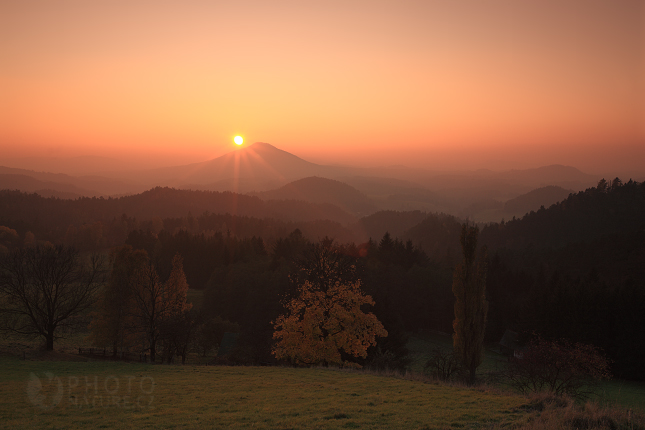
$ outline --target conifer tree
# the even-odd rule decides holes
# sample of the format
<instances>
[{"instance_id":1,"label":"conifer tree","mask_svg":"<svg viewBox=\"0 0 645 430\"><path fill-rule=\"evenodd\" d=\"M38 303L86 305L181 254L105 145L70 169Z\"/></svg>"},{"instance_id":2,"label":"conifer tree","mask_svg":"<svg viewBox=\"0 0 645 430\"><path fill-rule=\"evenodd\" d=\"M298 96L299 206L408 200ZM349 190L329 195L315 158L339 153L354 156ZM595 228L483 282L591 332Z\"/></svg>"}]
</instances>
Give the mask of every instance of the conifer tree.
<instances>
[{"instance_id":1,"label":"conifer tree","mask_svg":"<svg viewBox=\"0 0 645 430\"><path fill-rule=\"evenodd\" d=\"M186 302L188 288L189 288L183 268L183 259L178 252L173 258L172 263L172 269L168 280L165 285L164 297L165 299L164 309L166 317L174 317L188 311L193 305Z\"/></svg>"},{"instance_id":2,"label":"conifer tree","mask_svg":"<svg viewBox=\"0 0 645 430\"><path fill-rule=\"evenodd\" d=\"M484 336L488 307L488 303L485 296L486 278L487 270L485 248L477 259L476 255L478 228L463 224L460 239L464 256L463 260L454 270L452 290L455 296L455 303L454 307L455 319L453 323L453 346L455 353L468 373L468 383L472 385L475 381L476 370L482 361Z\"/></svg>"}]
</instances>

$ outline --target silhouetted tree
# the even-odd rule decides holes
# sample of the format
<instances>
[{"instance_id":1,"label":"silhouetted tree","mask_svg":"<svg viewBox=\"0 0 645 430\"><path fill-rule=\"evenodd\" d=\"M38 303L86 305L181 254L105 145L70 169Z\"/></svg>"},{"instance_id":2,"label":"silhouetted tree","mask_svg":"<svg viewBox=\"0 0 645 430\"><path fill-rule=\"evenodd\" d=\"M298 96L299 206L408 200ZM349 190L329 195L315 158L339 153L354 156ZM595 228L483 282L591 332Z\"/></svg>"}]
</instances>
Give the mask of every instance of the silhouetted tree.
<instances>
[{"instance_id":1,"label":"silhouetted tree","mask_svg":"<svg viewBox=\"0 0 645 430\"><path fill-rule=\"evenodd\" d=\"M608 184L606 180L603 178L598 182L597 186L597 190L600 192L606 192L608 188Z\"/></svg>"},{"instance_id":2,"label":"silhouetted tree","mask_svg":"<svg viewBox=\"0 0 645 430\"><path fill-rule=\"evenodd\" d=\"M19 236L15 230L5 226L0 225L0 253L7 252L12 249L19 244Z\"/></svg>"},{"instance_id":3,"label":"silhouetted tree","mask_svg":"<svg viewBox=\"0 0 645 430\"><path fill-rule=\"evenodd\" d=\"M133 250L131 246L125 245L113 250L110 256L112 269L108 281L100 294L90 327L91 331L90 337L93 343L98 346L111 346L115 357L119 348L127 347L134 343L133 335L134 327L133 313L136 305L134 301L135 275L144 268L148 261L147 253L143 250Z\"/></svg>"},{"instance_id":4,"label":"silhouetted tree","mask_svg":"<svg viewBox=\"0 0 645 430\"><path fill-rule=\"evenodd\" d=\"M40 336L46 340L46 350L53 350L54 340L59 337L60 329L76 328L79 322L77 318L87 311L96 300L96 293L103 281L104 274L102 260L98 255L93 255L88 259L82 257L75 249L64 246L37 246L16 250L10 253L0 256L0 316L3 328L23 335Z\"/></svg>"},{"instance_id":5,"label":"silhouetted tree","mask_svg":"<svg viewBox=\"0 0 645 430\"><path fill-rule=\"evenodd\" d=\"M151 362L155 360L157 344L162 334L162 327L166 320L173 318L190 309L191 305L186 303L186 295L188 288L183 271L182 258L177 254L173 260L172 270L168 281L164 283L161 282L155 266L151 261L146 264L135 274L134 290L133 294L136 302L135 315L138 321L139 329L145 334L147 341L147 347L150 351Z\"/></svg>"},{"instance_id":6,"label":"silhouetted tree","mask_svg":"<svg viewBox=\"0 0 645 430\"><path fill-rule=\"evenodd\" d=\"M198 322L194 339L194 344L199 353L204 357L211 351L219 346L226 332L237 333L241 332L239 324L225 320L218 316L204 319L204 315L202 314Z\"/></svg>"},{"instance_id":7,"label":"silhouetted tree","mask_svg":"<svg viewBox=\"0 0 645 430\"><path fill-rule=\"evenodd\" d=\"M163 356L162 361L165 359L169 364L175 354L181 357L183 365L185 363L187 354L190 346L194 341L200 318L197 312L191 309L181 311L175 314L171 314L164 318L159 327L160 333L160 339L163 344Z\"/></svg>"},{"instance_id":8,"label":"silhouetted tree","mask_svg":"<svg viewBox=\"0 0 645 430\"><path fill-rule=\"evenodd\" d=\"M317 243L309 244L302 252L301 256L296 258L295 263L296 271L292 277L292 281L299 286L308 281L316 289L324 291L331 287L341 283L352 283L358 281L356 270L356 259L352 256L341 246L335 243L333 239L325 237Z\"/></svg>"},{"instance_id":9,"label":"silhouetted tree","mask_svg":"<svg viewBox=\"0 0 645 430\"><path fill-rule=\"evenodd\" d=\"M473 384L475 380L476 369L482 363L483 345L488 307L485 296L486 276L487 269L486 264L485 249L480 257L476 259L478 228L462 224L461 243L464 256L463 261L455 268L452 287L455 298L454 310L455 318L453 325L454 332L453 337L453 345L455 353L463 366L469 372L468 383Z\"/></svg>"}]
</instances>

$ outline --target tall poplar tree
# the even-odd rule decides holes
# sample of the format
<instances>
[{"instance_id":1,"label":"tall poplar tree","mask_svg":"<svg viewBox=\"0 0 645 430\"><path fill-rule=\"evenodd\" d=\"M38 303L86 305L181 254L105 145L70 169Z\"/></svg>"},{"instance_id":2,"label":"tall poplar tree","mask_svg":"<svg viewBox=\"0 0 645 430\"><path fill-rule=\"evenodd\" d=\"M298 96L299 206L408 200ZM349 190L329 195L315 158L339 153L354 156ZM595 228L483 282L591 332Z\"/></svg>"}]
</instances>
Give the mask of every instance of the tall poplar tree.
<instances>
[{"instance_id":1,"label":"tall poplar tree","mask_svg":"<svg viewBox=\"0 0 645 430\"><path fill-rule=\"evenodd\" d=\"M468 373L468 383L472 385L475 381L476 368L482 363L484 337L488 307L488 303L485 296L487 266L486 261L486 252L484 248L478 258L476 258L477 240L479 232L477 226L473 227L463 224L460 239L464 256L463 260L454 270L452 290L455 296L454 312L455 318L453 325L454 332L453 337L453 346L455 353Z\"/></svg>"}]
</instances>

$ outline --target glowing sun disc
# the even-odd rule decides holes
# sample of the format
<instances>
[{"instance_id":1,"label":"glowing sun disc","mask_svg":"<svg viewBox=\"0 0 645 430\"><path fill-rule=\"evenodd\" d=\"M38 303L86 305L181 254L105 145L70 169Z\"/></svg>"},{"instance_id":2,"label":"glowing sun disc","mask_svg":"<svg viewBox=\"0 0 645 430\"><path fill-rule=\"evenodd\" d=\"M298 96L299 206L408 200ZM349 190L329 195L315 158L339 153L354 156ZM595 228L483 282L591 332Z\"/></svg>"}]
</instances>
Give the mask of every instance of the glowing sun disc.
<instances>
[{"instance_id":1,"label":"glowing sun disc","mask_svg":"<svg viewBox=\"0 0 645 430\"><path fill-rule=\"evenodd\" d=\"M235 144L240 145L243 143L243 138L240 136L235 136L234 139Z\"/></svg>"}]
</instances>

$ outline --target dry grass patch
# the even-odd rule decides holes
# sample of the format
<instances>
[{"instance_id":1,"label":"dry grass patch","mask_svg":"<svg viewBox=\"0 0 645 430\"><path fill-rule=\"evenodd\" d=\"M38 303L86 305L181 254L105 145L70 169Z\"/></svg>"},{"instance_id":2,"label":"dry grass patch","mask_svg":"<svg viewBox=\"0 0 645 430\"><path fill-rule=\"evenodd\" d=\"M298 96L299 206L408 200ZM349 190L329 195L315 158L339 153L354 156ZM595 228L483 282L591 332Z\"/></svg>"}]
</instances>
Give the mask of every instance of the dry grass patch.
<instances>
[{"instance_id":1,"label":"dry grass patch","mask_svg":"<svg viewBox=\"0 0 645 430\"><path fill-rule=\"evenodd\" d=\"M531 397L531 402L522 409L532 412L525 420L525 422L517 427L518 430L602 430L645 430L645 416L642 412L615 406L603 406L595 402L588 402L584 404L578 404L570 399L545 395L535 395Z\"/></svg>"}]
</instances>

